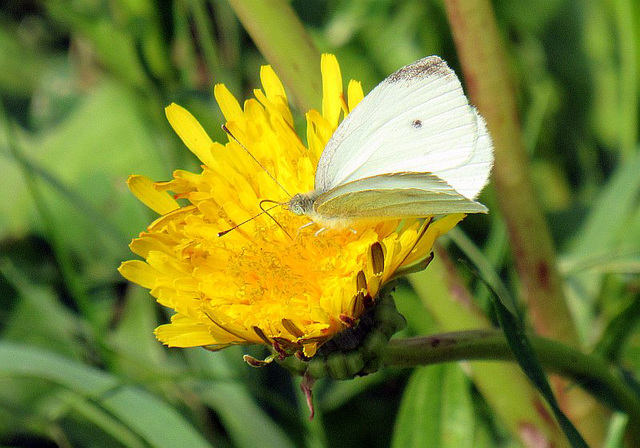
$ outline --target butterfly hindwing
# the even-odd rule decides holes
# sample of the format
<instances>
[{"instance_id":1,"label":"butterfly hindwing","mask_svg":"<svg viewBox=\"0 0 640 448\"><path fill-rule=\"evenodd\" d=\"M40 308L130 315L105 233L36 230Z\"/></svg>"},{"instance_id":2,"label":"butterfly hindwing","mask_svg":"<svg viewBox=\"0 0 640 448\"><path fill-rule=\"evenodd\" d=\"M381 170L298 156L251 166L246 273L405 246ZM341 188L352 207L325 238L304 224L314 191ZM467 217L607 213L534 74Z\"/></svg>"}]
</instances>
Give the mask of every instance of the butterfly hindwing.
<instances>
[{"instance_id":1,"label":"butterfly hindwing","mask_svg":"<svg viewBox=\"0 0 640 448\"><path fill-rule=\"evenodd\" d=\"M379 218L403 218L455 213L477 213L487 212L487 208L483 205L467 198L455 191L452 187L432 173L412 173L398 173L374 176L343 184L317 197L314 202L314 211L320 216L330 219Z\"/></svg>"}]
</instances>

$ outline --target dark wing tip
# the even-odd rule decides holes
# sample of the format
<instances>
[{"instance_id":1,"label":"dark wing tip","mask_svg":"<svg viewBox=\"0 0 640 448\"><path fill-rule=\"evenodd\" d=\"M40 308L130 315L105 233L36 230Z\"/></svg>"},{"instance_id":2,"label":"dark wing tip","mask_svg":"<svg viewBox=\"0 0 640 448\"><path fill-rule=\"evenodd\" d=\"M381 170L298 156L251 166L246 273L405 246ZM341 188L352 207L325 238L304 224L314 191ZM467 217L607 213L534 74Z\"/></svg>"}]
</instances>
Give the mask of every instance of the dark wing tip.
<instances>
[{"instance_id":1,"label":"dark wing tip","mask_svg":"<svg viewBox=\"0 0 640 448\"><path fill-rule=\"evenodd\" d=\"M424 78L432 76L446 76L453 73L444 60L437 56L428 56L401 68L389 76L386 80L389 83L395 83L406 80Z\"/></svg>"}]
</instances>

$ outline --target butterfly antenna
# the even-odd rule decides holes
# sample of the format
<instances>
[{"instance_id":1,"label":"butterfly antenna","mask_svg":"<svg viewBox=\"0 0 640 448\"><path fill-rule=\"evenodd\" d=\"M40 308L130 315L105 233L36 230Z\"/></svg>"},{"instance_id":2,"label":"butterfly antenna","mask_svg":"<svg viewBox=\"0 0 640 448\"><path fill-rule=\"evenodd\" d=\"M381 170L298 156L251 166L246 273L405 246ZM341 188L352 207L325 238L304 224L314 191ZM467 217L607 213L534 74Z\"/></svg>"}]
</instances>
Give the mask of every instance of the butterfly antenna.
<instances>
[{"instance_id":1,"label":"butterfly antenna","mask_svg":"<svg viewBox=\"0 0 640 448\"><path fill-rule=\"evenodd\" d=\"M282 227L268 212L274 208L275 208L284 204L273 201L268 200L264 200L260 202L261 212L238 224L237 224L230 228L224 231L218 233L218 237L221 237L241 226L251 221L261 215L266 214L277 223L279 227L280 227L289 235ZM262 208L262 203L267 201L276 204L271 207L267 209Z\"/></svg>"},{"instance_id":2,"label":"butterfly antenna","mask_svg":"<svg viewBox=\"0 0 640 448\"><path fill-rule=\"evenodd\" d=\"M284 205L284 203L280 203L272 200L266 199L261 201L260 201L259 205L263 212L273 220L292 241L294 240L286 229L271 215L268 211L278 206ZM263 209L263 203L265 203L266 202L277 204L267 209Z\"/></svg>"},{"instance_id":3,"label":"butterfly antenna","mask_svg":"<svg viewBox=\"0 0 640 448\"><path fill-rule=\"evenodd\" d=\"M272 178L275 183L291 198L292 196L265 167L261 164L253 154L235 137L227 127L223 123L222 128L246 153L266 172L268 176Z\"/></svg>"}]
</instances>

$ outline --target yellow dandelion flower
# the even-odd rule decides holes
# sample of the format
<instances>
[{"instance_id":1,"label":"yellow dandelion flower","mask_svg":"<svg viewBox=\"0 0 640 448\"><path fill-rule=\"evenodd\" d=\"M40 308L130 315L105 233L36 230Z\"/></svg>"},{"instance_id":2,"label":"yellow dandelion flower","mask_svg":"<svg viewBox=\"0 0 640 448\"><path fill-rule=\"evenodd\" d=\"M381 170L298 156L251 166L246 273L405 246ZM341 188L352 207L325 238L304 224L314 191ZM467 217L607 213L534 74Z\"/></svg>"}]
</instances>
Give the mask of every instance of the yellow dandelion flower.
<instances>
[{"instance_id":1,"label":"yellow dandelion flower","mask_svg":"<svg viewBox=\"0 0 640 448\"><path fill-rule=\"evenodd\" d=\"M341 121L364 96L359 82L350 81L345 98L339 66L334 55L322 55L323 95L322 112L312 110L307 113L306 145L294 130L292 115L283 86L270 66L263 66L260 74L263 88L241 106L224 85L214 86L215 97L226 119L226 126L233 137L225 145L213 142L199 123L188 111L173 103L166 108L167 119L184 143L202 162L202 171L198 174L177 170L170 182L154 182L143 176L131 176L128 182L130 189L142 202L160 215L129 247L144 260L125 261L118 270L125 278L150 290L159 303L176 311L170 323L156 329L156 337L166 345L174 347L204 346L212 351L233 345L263 344L272 346L281 358L294 354L304 358L312 357L321 345L346 328L355 324L365 309L365 298L376 298L383 284L398 271L422 260L429 255L435 239L455 226L464 215L453 215L437 220L396 220L318 232L318 226L305 226L309 220L278 206L250 221L260 211L262 200L285 202L290 199L283 189L290 193L305 192L313 189L315 167L325 145ZM220 238L219 233L247 220L244 224ZM175 199L188 200L188 205L181 206Z\"/></svg>"}]
</instances>

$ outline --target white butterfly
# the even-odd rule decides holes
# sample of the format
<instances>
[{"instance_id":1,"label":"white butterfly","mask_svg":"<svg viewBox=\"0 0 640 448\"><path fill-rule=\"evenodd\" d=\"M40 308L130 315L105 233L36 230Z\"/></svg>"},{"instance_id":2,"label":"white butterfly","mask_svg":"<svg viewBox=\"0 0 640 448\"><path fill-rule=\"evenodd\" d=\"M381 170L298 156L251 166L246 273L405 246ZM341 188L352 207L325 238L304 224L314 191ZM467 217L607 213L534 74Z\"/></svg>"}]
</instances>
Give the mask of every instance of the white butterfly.
<instances>
[{"instance_id":1,"label":"white butterfly","mask_svg":"<svg viewBox=\"0 0 640 448\"><path fill-rule=\"evenodd\" d=\"M475 108L469 105L456 74L438 56L431 56L419 60L398 70L375 87L341 123L327 144L320 158L316 169L314 190L308 193L295 195L285 206L296 215L306 215L313 221L325 227L341 227L362 219L393 219L457 213L486 213L488 208L474 200L487 183L493 162L492 142L484 121Z\"/></svg>"}]
</instances>

